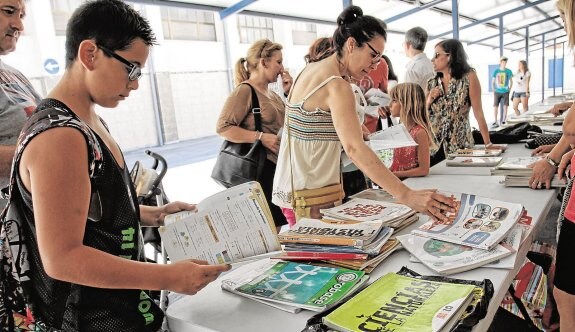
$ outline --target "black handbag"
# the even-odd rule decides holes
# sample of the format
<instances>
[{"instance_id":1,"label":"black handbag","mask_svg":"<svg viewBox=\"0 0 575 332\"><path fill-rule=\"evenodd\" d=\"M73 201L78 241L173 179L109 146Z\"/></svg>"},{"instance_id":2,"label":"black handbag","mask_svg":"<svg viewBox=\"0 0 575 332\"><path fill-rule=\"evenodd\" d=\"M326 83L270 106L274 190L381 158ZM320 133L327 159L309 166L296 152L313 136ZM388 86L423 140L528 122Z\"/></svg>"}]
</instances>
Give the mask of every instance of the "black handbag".
<instances>
[{"instance_id":1,"label":"black handbag","mask_svg":"<svg viewBox=\"0 0 575 332\"><path fill-rule=\"evenodd\" d=\"M266 150L259 138L253 143L235 143L225 140L222 145L211 175L216 182L227 188L251 181L258 181L261 175L266 158ZM261 117L261 111L255 90L251 85L244 83L250 86L252 93L252 113L254 117L256 131L262 132Z\"/></svg>"}]
</instances>

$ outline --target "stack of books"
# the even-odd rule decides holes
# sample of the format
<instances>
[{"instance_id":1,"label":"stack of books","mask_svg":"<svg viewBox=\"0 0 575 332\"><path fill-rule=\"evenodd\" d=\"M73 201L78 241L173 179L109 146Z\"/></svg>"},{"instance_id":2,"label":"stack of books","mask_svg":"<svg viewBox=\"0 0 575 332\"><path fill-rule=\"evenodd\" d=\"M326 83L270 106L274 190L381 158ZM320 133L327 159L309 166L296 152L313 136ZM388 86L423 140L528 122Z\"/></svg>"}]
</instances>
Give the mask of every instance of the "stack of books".
<instances>
[{"instance_id":1,"label":"stack of books","mask_svg":"<svg viewBox=\"0 0 575 332\"><path fill-rule=\"evenodd\" d=\"M504 179L503 184L508 187L529 187L529 182L533 169L529 166L543 159L545 157L537 156L532 157L519 157L505 158L491 170L491 175L503 175ZM555 174L551 182L551 187L565 187L567 182L560 180L557 174Z\"/></svg>"},{"instance_id":2,"label":"stack of books","mask_svg":"<svg viewBox=\"0 0 575 332\"><path fill-rule=\"evenodd\" d=\"M293 261L297 260L310 261L321 260L333 265L359 270L365 270L369 272L380 262L398 247L399 242L395 240L389 241L394 229L384 226L383 221L367 221L363 222L338 220L323 220L302 218L293 229L278 235L279 240L284 246L284 253L276 258Z\"/></svg>"},{"instance_id":3,"label":"stack of books","mask_svg":"<svg viewBox=\"0 0 575 332\"><path fill-rule=\"evenodd\" d=\"M426 280L400 275L393 273L389 273L377 280L358 294L323 318L323 323L335 331L393 331L397 332L418 331L450 331L458 323L473 299L477 287L473 285Z\"/></svg>"},{"instance_id":4,"label":"stack of books","mask_svg":"<svg viewBox=\"0 0 575 332\"><path fill-rule=\"evenodd\" d=\"M455 158L446 160L446 165L450 167L492 167L498 165L501 161L503 157L453 157Z\"/></svg>"},{"instance_id":5,"label":"stack of books","mask_svg":"<svg viewBox=\"0 0 575 332\"><path fill-rule=\"evenodd\" d=\"M264 259L237 268L224 276L221 285L222 289L233 293L288 312L296 313L304 309L314 311L323 311L345 300L362 288L370 277L363 272L342 268L321 266L276 260Z\"/></svg>"},{"instance_id":6,"label":"stack of books","mask_svg":"<svg viewBox=\"0 0 575 332\"><path fill-rule=\"evenodd\" d=\"M503 151L504 150L498 149L484 149L474 148L472 149L460 149L452 153L449 153L447 157L449 158L462 157L497 157L501 155Z\"/></svg>"},{"instance_id":7,"label":"stack of books","mask_svg":"<svg viewBox=\"0 0 575 332\"><path fill-rule=\"evenodd\" d=\"M457 203L456 211L447 214L449 220L445 222L432 220L415 229L408 235L398 236L398 239L414 258L440 274L448 274L461 272L479 267L500 260L495 267L504 268L510 268L514 267L516 251L519 247L522 236L522 227L516 226L524 215L524 207L520 204L505 202L475 195L460 193L443 193L454 198ZM507 257L512 257L506 260L502 260Z\"/></svg>"}]
</instances>

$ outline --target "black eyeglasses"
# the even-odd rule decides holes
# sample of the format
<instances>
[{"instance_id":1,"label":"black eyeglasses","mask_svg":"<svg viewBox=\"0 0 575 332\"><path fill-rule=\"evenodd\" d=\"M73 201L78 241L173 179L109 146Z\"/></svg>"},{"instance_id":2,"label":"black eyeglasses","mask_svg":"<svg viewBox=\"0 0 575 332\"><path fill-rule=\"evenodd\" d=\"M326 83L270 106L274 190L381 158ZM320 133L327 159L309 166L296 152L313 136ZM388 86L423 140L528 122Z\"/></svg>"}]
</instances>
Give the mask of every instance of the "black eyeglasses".
<instances>
[{"instance_id":1,"label":"black eyeglasses","mask_svg":"<svg viewBox=\"0 0 575 332\"><path fill-rule=\"evenodd\" d=\"M449 53L441 53L435 52L437 53L434 53L433 59L437 59L440 55L449 55Z\"/></svg>"},{"instance_id":2,"label":"black eyeglasses","mask_svg":"<svg viewBox=\"0 0 575 332\"><path fill-rule=\"evenodd\" d=\"M376 50L367 42L366 43L371 50L376 54L374 56L372 53L372 59L373 57L372 63L375 64L379 63L380 62L382 58L382 54L380 53Z\"/></svg>"},{"instance_id":3,"label":"black eyeglasses","mask_svg":"<svg viewBox=\"0 0 575 332\"><path fill-rule=\"evenodd\" d=\"M107 55L114 58L119 61L121 62L127 67L128 71L128 77L130 81L134 81L139 79L142 75L141 68L137 65L129 61L121 56L110 50L105 47L99 45L98 47Z\"/></svg>"}]
</instances>

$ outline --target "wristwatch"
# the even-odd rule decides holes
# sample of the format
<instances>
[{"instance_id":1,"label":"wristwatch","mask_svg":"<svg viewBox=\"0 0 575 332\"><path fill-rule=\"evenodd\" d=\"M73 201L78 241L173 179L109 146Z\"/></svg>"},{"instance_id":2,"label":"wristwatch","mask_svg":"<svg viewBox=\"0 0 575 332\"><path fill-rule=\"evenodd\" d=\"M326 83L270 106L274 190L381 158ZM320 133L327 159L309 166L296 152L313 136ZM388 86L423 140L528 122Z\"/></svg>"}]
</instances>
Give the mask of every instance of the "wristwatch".
<instances>
[{"instance_id":1,"label":"wristwatch","mask_svg":"<svg viewBox=\"0 0 575 332\"><path fill-rule=\"evenodd\" d=\"M546 156L545 159L549 164L557 168L559 165L559 163L555 161L548 156Z\"/></svg>"}]
</instances>

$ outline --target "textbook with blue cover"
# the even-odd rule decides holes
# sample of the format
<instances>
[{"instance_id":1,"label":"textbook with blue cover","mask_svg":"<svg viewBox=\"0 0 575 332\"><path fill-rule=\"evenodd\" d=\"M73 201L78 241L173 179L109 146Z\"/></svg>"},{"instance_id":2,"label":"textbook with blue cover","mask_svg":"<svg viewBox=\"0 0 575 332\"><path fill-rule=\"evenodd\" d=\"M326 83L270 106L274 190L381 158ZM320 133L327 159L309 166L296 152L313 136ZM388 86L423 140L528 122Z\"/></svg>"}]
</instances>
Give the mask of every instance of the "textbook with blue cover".
<instances>
[{"instance_id":1,"label":"textbook with blue cover","mask_svg":"<svg viewBox=\"0 0 575 332\"><path fill-rule=\"evenodd\" d=\"M243 267L242 271L228 275L222 282L223 289L264 303L268 302L315 311L322 311L340 302L366 282L369 277L362 271L352 270L343 268L319 266L292 262L264 259Z\"/></svg>"}]
</instances>

